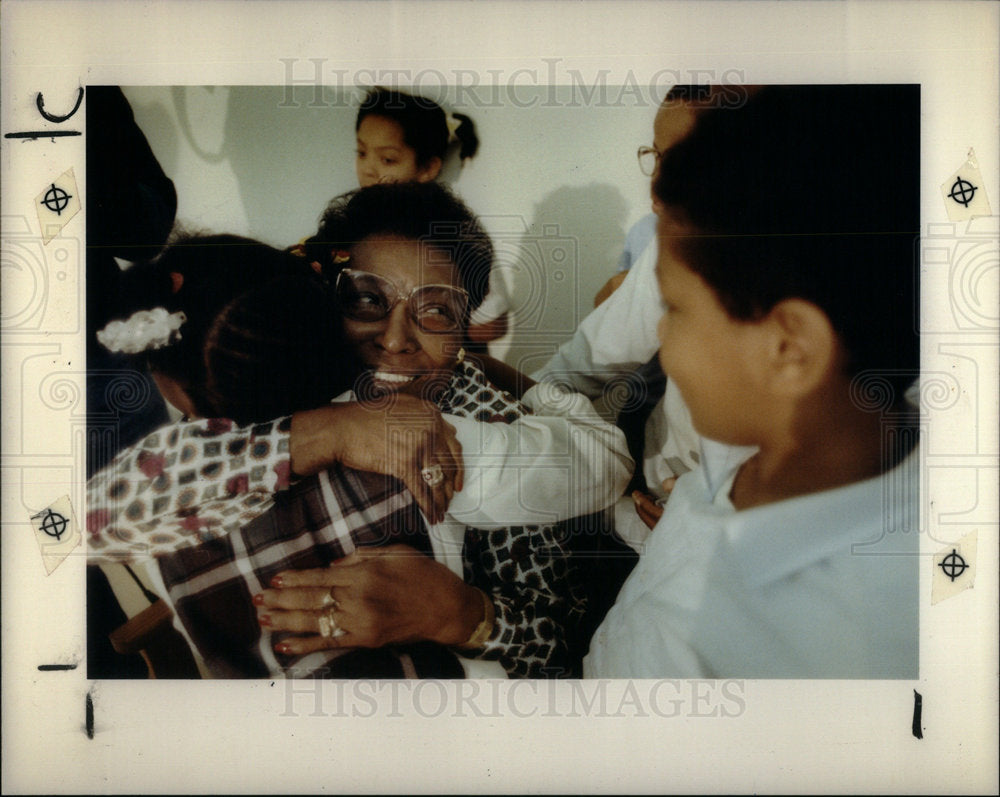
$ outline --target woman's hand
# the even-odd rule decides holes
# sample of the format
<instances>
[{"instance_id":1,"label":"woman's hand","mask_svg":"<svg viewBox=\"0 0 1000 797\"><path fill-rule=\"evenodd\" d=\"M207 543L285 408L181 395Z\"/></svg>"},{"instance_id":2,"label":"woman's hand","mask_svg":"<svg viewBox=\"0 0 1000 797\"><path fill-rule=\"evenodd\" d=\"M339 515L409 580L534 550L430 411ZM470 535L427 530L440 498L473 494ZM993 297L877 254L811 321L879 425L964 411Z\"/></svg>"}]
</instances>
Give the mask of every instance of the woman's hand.
<instances>
[{"instance_id":1,"label":"woman's hand","mask_svg":"<svg viewBox=\"0 0 1000 797\"><path fill-rule=\"evenodd\" d=\"M445 421L432 403L412 396L396 394L388 408L372 408L358 402L340 403L314 410L295 413L292 418L290 448L291 470L300 475L310 475L338 462L352 468L395 476L405 484L431 523L441 522L454 492L462 489L463 479L462 451L453 427ZM421 472L436 465L440 467L443 478L438 484L428 484Z\"/></svg>"},{"instance_id":2,"label":"woman's hand","mask_svg":"<svg viewBox=\"0 0 1000 797\"><path fill-rule=\"evenodd\" d=\"M327 568L283 572L272 578L272 587L254 598L260 624L268 629L308 635L284 640L275 647L279 653L299 655L319 650L341 647L380 647L388 644L427 640L446 645L460 645L469 639L483 618L484 610L483 600L477 589L464 583L446 567L408 546L399 544L378 548L362 548ZM332 609L333 620L342 633L329 637L320 636L322 619Z\"/></svg>"}]
</instances>

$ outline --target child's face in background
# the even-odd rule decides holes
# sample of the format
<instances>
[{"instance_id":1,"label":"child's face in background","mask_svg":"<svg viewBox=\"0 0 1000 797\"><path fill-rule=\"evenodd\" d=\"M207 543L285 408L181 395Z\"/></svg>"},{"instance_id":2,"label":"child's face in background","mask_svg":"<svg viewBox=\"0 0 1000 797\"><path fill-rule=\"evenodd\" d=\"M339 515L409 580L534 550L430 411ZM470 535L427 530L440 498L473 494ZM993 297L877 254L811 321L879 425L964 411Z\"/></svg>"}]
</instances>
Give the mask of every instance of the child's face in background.
<instances>
[{"instance_id":1,"label":"child's face in background","mask_svg":"<svg viewBox=\"0 0 1000 797\"><path fill-rule=\"evenodd\" d=\"M435 158L427 167L418 167L416 151L405 143L403 128L396 122L383 116L369 115L362 120L357 132L356 169L359 184L362 188L382 182L425 182L435 179L440 169L440 162Z\"/></svg>"},{"instance_id":2,"label":"child's face in background","mask_svg":"<svg viewBox=\"0 0 1000 797\"><path fill-rule=\"evenodd\" d=\"M754 367L755 359L763 356L759 324L735 320L730 317L711 288L672 251L671 237L682 230L662 215L658 227L659 247L657 274L665 313L658 325L659 359L664 372L676 383L691 413L696 431L710 439L737 445L755 445L757 421L766 416L767 408L760 400L759 376Z\"/></svg>"}]
</instances>

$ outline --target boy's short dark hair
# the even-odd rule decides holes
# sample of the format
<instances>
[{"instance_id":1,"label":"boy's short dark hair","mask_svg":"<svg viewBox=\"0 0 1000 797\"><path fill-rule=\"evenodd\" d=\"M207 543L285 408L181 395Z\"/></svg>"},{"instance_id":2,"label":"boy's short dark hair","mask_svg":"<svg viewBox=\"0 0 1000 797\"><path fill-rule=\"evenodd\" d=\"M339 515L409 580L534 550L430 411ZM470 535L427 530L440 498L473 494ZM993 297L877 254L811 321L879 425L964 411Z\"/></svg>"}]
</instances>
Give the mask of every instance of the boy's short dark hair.
<instances>
[{"instance_id":1,"label":"boy's short dark hair","mask_svg":"<svg viewBox=\"0 0 1000 797\"><path fill-rule=\"evenodd\" d=\"M463 286L470 294L469 311L478 307L487 293L494 254L492 243L477 218L460 199L442 185L432 181L377 184L334 198L323 214L317 234L306 241L306 252L310 260L320 263L324 274L333 282L345 262L336 262L334 255L338 250L349 250L353 244L375 235L393 235L421 241L446 254L457 269Z\"/></svg>"},{"instance_id":2,"label":"boy's short dark hair","mask_svg":"<svg viewBox=\"0 0 1000 797\"><path fill-rule=\"evenodd\" d=\"M654 191L674 218L694 233L675 240L675 252L711 286L730 316L748 321L765 316L782 299L797 297L813 302L827 314L849 358L849 373L876 370L896 389L897 400L919 370L918 297L915 245L919 231L919 85L832 85L828 86L770 86L750 95L744 107L708 110L699 114L692 133L663 155Z\"/></svg>"}]
</instances>

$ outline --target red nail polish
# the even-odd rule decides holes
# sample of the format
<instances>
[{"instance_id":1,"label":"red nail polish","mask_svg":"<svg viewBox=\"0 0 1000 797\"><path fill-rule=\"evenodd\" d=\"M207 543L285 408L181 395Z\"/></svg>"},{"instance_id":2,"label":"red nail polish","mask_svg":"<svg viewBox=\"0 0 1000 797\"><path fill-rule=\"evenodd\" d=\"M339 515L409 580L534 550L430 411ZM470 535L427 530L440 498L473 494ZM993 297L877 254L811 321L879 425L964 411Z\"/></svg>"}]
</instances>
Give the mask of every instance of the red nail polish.
<instances>
[{"instance_id":1,"label":"red nail polish","mask_svg":"<svg viewBox=\"0 0 1000 797\"><path fill-rule=\"evenodd\" d=\"M253 596L252 600L254 604L259 606L264 604L264 598L262 594L257 594Z\"/></svg>"},{"instance_id":2,"label":"red nail polish","mask_svg":"<svg viewBox=\"0 0 1000 797\"><path fill-rule=\"evenodd\" d=\"M276 645L274 649L277 653L284 654L291 654L291 646L287 643L283 642Z\"/></svg>"},{"instance_id":3,"label":"red nail polish","mask_svg":"<svg viewBox=\"0 0 1000 797\"><path fill-rule=\"evenodd\" d=\"M265 626L271 626L271 619L269 615L264 614L258 616L258 620L260 625Z\"/></svg>"},{"instance_id":4,"label":"red nail polish","mask_svg":"<svg viewBox=\"0 0 1000 797\"><path fill-rule=\"evenodd\" d=\"M281 576L274 576L270 582L272 587L279 588L283 588L283 580Z\"/></svg>"}]
</instances>

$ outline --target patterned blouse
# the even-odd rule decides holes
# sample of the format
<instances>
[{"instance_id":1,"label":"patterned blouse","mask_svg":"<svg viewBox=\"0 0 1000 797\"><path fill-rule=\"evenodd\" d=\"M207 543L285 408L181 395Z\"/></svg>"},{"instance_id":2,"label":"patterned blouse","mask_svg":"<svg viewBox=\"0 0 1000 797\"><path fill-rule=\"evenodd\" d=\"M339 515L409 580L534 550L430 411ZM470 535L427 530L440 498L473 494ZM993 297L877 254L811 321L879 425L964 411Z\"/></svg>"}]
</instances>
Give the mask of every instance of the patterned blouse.
<instances>
[{"instance_id":1,"label":"patterned blouse","mask_svg":"<svg viewBox=\"0 0 1000 797\"><path fill-rule=\"evenodd\" d=\"M240 429L228 420L212 419L178 423L153 433L135 447L126 450L88 483L89 510L86 516L91 557L124 562L137 557L157 556L175 606L187 593L172 586L184 582L175 563L186 562L180 570L191 569L192 546L217 551L212 555L227 565L233 580L239 554L232 546L243 528L273 508L276 495L289 488L289 417ZM566 637L568 629L578 622L586 605L565 545L568 535L565 523L490 529L467 528L463 550L464 579L492 597L497 618L491 636L481 649L461 654L500 662L511 677L549 677L571 673L573 664L567 660ZM324 503L317 529L331 538L341 534L325 564L357 546L406 541L385 533L372 534L375 523L356 511L354 506L372 504L365 480L350 479L348 469L332 468L320 478L336 486L349 484L350 490L311 490ZM470 363L460 363L438 406L440 410L486 422L511 422L530 412L523 404L489 384L482 372ZM253 667L233 666L232 661L209 667L225 677L277 675L261 638L248 640L260 661ZM413 499L398 481L380 476L381 501L392 499L409 507ZM286 674L314 676L314 668L304 668L301 662L276 662ZM213 636L203 632L190 634L204 654L201 640ZM321 548L327 543L313 539L311 546ZM266 535L278 535L272 522ZM355 518L344 532L345 517ZM180 617L193 632L183 610ZM404 666L400 676L414 672Z\"/></svg>"}]
</instances>

